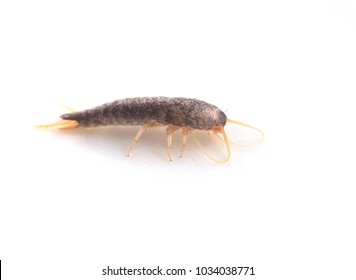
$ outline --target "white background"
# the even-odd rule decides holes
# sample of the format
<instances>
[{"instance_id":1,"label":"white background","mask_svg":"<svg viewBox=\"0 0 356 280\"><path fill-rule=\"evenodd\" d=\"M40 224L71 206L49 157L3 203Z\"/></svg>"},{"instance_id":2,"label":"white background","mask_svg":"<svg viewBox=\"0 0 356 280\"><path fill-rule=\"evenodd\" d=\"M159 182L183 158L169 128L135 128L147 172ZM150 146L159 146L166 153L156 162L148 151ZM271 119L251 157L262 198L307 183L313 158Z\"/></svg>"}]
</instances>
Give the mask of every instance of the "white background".
<instances>
[{"instance_id":1,"label":"white background","mask_svg":"<svg viewBox=\"0 0 356 280\"><path fill-rule=\"evenodd\" d=\"M182 268L195 270L196 266L254 266L256 276L245 279L355 279L355 212L355 116L356 32L356 6L354 1L134 1L3 1L0 5L0 118L1 125L0 250L4 279L120 279L101 275L101 270L107 266ZM78 110L126 97L162 95L198 98L219 106L231 118L246 122L261 128L266 134L265 144L253 149L233 148L231 161L223 166L213 163L190 141L182 159L178 159L180 136L174 138L173 162L167 161L165 132L161 129L148 131L136 146L130 159L125 157L126 151L138 128L115 128L83 131L59 132L36 130L33 125L56 121L65 111L53 97ZM213 140L204 142L212 152L223 157L224 149ZM236 128L230 127L234 142L240 141ZM180 279L198 279L193 273ZM124 279L145 279L145 277L120 277ZM208 279L225 279L219 275Z\"/></svg>"}]
</instances>

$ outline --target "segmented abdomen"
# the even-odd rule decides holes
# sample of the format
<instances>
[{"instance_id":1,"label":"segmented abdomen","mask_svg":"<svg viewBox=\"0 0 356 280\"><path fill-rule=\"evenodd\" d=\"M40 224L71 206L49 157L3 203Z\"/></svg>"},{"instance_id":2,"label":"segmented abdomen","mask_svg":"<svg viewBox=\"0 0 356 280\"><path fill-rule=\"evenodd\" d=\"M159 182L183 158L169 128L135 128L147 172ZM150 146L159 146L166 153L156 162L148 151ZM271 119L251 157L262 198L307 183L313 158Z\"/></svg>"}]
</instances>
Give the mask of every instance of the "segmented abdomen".
<instances>
[{"instance_id":1,"label":"segmented abdomen","mask_svg":"<svg viewBox=\"0 0 356 280\"><path fill-rule=\"evenodd\" d=\"M215 106L200 100L187 98L150 97L144 97L140 98L128 98L104 104L95 108L79 112L65 114L61 116L62 119L78 121L79 125L85 127L112 125L143 125L152 121L165 125L171 125L209 130L218 124L225 125L226 121L226 117L224 113Z\"/></svg>"}]
</instances>

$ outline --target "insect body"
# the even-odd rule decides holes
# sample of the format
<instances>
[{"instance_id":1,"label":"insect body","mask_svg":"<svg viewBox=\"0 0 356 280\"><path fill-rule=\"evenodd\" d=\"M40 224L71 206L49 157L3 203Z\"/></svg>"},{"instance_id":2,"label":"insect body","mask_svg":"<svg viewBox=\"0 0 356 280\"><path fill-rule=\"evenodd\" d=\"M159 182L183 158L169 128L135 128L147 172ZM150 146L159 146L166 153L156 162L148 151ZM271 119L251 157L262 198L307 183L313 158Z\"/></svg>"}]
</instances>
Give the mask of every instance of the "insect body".
<instances>
[{"instance_id":1,"label":"insect body","mask_svg":"<svg viewBox=\"0 0 356 280\"><path fill-rule=\"evenodd\" d=\"M226 159L218 162L227 162L230 157L230 150L229 143L224 128L225 124L228 122L249 126L232 120L228 120L224 112L217 107L213 105L197 99L185 98L153 97L144 97L140 98L128 98L119 100L86 110L77 112L68 113L61 116L62 120L56 123L42 126L37 126L51 129L70 129L80 127L90 127L120 125L127 126L142 126L132 142L127 155L129 156L134 146L147 128L161 126L166 126L167 136L168 156L171 161L171 152L173 132L181 129L182 135L182 141L181 156L182 156L187 140L189 134L194 130L200 130L211 131L217 135L221 134L225 143L228 155ZM193 135L193 139L201 146Z\"/></svg>"}]
</instances>

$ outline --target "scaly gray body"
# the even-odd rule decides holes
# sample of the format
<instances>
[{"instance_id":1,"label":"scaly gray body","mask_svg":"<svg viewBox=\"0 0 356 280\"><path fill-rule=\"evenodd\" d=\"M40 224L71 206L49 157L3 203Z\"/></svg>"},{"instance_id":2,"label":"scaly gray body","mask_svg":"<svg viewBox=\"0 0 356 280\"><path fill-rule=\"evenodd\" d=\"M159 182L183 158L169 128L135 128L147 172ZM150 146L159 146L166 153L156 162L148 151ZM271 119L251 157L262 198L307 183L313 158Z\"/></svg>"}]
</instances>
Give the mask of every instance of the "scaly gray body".
<instances>
[{"instance_id":1,"label":"scaly gray body","mask_svg":"<svg viewBox=\"0 0 356 280\"><path fill-rule=\"evenodd\" d=\"M86 127L113 125L144 125L150 122L156 122L163 125L172 125L180 127L186 127L195 129L206 130L213 129L216 125L225 126L227 118L225 114L220 109L213 105L197 99L185 98L151 97L143 97L141 98L128 98L101 105L92 109L62 115L61 118L65 120L74 120L78 122L79 126Z\"/></svg>"}]
</instances>

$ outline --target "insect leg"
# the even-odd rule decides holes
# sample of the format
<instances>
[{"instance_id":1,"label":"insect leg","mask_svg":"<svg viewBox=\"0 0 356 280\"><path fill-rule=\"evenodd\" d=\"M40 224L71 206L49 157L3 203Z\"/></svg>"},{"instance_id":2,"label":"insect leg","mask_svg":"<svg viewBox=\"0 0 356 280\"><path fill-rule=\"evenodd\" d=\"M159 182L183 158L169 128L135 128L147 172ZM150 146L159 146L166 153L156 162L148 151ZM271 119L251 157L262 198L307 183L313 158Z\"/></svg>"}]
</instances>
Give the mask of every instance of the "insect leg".
<instances>
[{"instance_id":1,"label":"insect leg","mask_svg":"<svg viewBox=\"0 0 356 280\"><path fill-rule=\"evenodd\" d=\"M144 125L139 131L135 137L133 141L132 141L128 151L127 156L129 157L132 150L135 145L138 141L139 139L142 135L145 130L146 130L147 126L148 125Z\"/></svg>"},{"instance_id":2,"label":"insect leg","mask_svg":"<svg viewBox=\"0 0 356 280\"><path fill-rule=\"evenodd\" d=\"M186 144L188 136L190 129L188 128L182 128L182 145L181 150L180 157L182 157L184 149L185 149Z\"/></svg>"},{"instance_id":3,"label":"insect leg","mask_svg":"<svg viewBox=\"0 0 356 280\"><path fill-rule=\"evenodd\" d=\"M136 135L132 142L131 143L131 144L128 151L127 156L129 157L131 152L135 145L138 141L142 135L143 133L147 128L156 126L156 122L150 122L143 125L143 126Z\"/></svg>"},{"instance_id":4,"label":"insect leg","mask_svg":"<svg viewBox=\"0 0 356 280\"><path fill-rule=\"evenodd\" d=\"M181 128L176 126L170 125L167 127L167 138L168 152L168 156L170 161L172 161L171 154L172 140L173 136L173 132Z\"/></svg>"}]
</instances>

